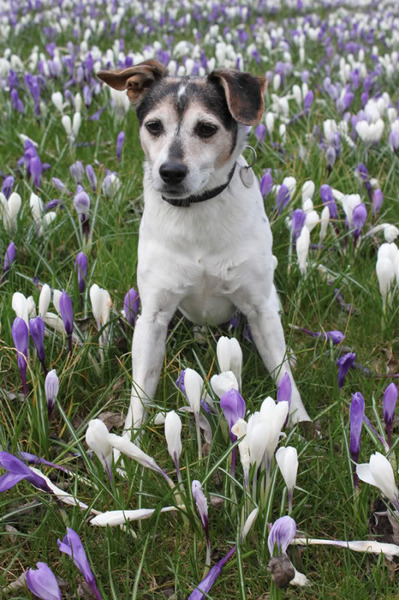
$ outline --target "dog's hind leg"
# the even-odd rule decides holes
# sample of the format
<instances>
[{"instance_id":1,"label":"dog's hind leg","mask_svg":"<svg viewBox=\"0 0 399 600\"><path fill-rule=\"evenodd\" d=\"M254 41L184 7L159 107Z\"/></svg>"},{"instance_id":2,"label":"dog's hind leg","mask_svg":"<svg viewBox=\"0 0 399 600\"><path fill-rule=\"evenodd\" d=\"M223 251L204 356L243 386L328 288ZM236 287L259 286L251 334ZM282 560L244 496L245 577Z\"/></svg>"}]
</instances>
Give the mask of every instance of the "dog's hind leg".
<instances>
[{"instance_id":1,"label":"dog's hind leg","mask_svg":"<svg viewBox=\"0 0 399 600\"><path fill-rule=\"evenodd\" d=\"M125 424L125 431L131 430L136 431L140 429L144 421L148 404L152 401L155 394L161 370L164 356L168 325L177 307L173 306L166 309L148 310L143 306L142 314L137 320L134 332L132 346L132 361L133 365L132 386L130 404Z\"/></svg>"},{"instance_id":2,"label":"dog's hind leg","mask_svg":"<svg viewBox=\"0 0 399 600\"><path fill-rule=\"evenodd\" d=\"M280 317L276 308L276 302L271 302L266 300L261 306L243 307L239 307L242 312L246 315L252 336L256 346L267 369L278 384L287 371L289 373L292 386L292 391L290 411L290 423L293 424L300 421L309 421L311 420L303 404L292 374L286 352L286 348L283 330Z\"/></svg>"}]
</instances>

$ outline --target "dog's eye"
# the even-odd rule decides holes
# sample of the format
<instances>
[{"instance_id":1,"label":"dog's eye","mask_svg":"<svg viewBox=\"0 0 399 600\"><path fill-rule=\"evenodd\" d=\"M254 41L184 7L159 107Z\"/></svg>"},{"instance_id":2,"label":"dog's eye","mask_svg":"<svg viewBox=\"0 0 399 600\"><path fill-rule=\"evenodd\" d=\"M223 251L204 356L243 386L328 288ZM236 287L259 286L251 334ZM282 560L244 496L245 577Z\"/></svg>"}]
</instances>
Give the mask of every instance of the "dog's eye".
<instances>
[{"instance_id":1,"label":"dog's eye","mask_svg":"<svg viewBox=\"0 0 399 600\"><path fill-rule=\"evenodd\" d=\"M209 138L211 137L217 132L218 128L217 126L211 123L203 122L198 122L195 128L195 133L198 137L203 138Z\"/></svg>"},{"instance_id":2,"label":"dog's eye","mask_svg":"<svg viewBox=\"0 0 399 600\"><path fill-rule=\"evenodd\" d=\"M145 126L148 132L154 136L158 136L162 134L163 132L163 126L160 120L154 120L146 123Z\"/></svg>"}]
</instances>

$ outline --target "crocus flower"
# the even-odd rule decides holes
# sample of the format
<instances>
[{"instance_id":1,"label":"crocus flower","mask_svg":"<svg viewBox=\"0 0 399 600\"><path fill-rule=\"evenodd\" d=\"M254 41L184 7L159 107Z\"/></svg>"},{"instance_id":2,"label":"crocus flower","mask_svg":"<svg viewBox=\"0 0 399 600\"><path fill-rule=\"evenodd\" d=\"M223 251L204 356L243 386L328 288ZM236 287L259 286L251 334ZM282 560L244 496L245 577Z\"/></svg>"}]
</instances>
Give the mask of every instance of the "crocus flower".
<instances>
[{"instance_id":1,"label":"crocus flower","mask_svg":"<svg viewBox=\"0 0 399 600\"><path fill-rule=\"evenodd\" d=\"M164 425L165 429L165 436L169 453L174 463L179 481L181 481L181 475L179 465L179 461L182 450L181 435L182 424L179 415L174 411L169 411L166 416Z\"/></svg>"},{"instance_id":2,"label":"crocus flower","mask_svg":"<svg viewBox=\"0 0 399 600\"><path fill-rule=\"evenodd\" d=\"M16 249L14 242L11 242L7 248L4 258L3 269L3 275L1 279L1 283L3 281L5 277L5 273L10 269L12 264L15 259Z\"/></svg>"},{"instance_id":3,"label":"crocus flower","mask_svg":"<svg viewBox=\"0 0 399 600\"><path fill-rule=\"evenodd\" d=\"M309 230L305 225L302 229L300 234L297 240L296 247L297 256L298 260L298 264L301 274L305 274L307 269L307 261L310 245L310 235Z\"/></svg>"},{"instance_id":4,"label":"crocus flower","mask_svg":"<svg viewBox=\"0 0 399 600\"><path fill-rule=\"evenodd\" d=\"M267 130L265 125L262 123L255 128L255 136L257 140L258 144L262 145L264 141L266 134Z\"/></svg>"},{"instance_id":5,"label":"crocus flower","mask_svg":"<svg viewBox=\"0 0 399 600\"><path fill-rule=\"evenodd\" d=\"M304 108L305 112L309 111L309 110L313 103L314 98L314 94L312 90L309 90L304 99Z\"/></svg>"},{"instance_id":6,"label":"crocus flower","mask_svg":"<svg viewBox=\"0 0 399 600\"><path fill-rule=\"evenodd\" d=\"M71 165L69 171L70 169L70 173L74 180L76 184L82 184L83 182L85 172L84 169L83 163L81 161L77 161Z\"/></svg>"},{"instance_id":7,"label":"crocus flower","mask_svg":"<svg viewBox=\"0 0 399 600\"><path fill-rule=\"evenodd\" d=\"M126 294L124 300L124 313L127 321L133 328L139 311L140 301L138 293L133 287Z\"/></svg>"},{"instance_id":8,"label":"crocus flower","mask_svg":"<svg viewBox=\"0 0 399 600\"><path fill-rule=\"evenodd\" d=\"M54 408L56 399L58 395L59 387L59 380L55 369L51 369L53 370L49 371L45 379L45 385L44 383L45 390L45 394L47 403L48 411L49 418Z\"/></svg>"},{"instance_id":9,"label":"crocus flower","mask_svg":"<svg viewBox=\"0 0 399 600\"><path fill-rule=\"evenodd\" d=\"M45 360L44 335L45 325L43 319L39 316L29 320L29 327L30 333L34 343L38 357L46 373Z\"/></svg>"},{"instance_id":10,"label":"crocus flower","mask_svg":"<svg viewBox=\"0 0 399 600\"><path fill-rule=\"evenodd\" d=\"M205 578L199 583L197 587L190 595L187 600L205 600L205 594L207 595L217 579L220 575L224 566L230 558L236 551L236 546L234 546L218 563L211 568Z\"/></svg>"},{"instance_id":11,"label":"crocus flower","mask_svg":"<svg viewBox=\"0 0 399 600\"><path fill-rule=\"evenodd\" d=\"M102 185L102 191L107 198L111 198L115 196L119 189L121 184L119 178L113 173L108 173L104 179Z\"/></svg>"},{"instance_id":12,"label":"crocus flower","mask_svg":"<svg viewBox=\"0 0 399 600\"><path fill-rule=\"evenodd\" d=\"M2 188L1 191L7 199L10 197L15 180L15 179L12 175L8 175L10 176L5 177L2 184Z\"/></svg>"},{"instance_id":13,"label":"crocus flower","mask_svg":"<svg viewBox=\"0 0 399 600\"><path fill-rule=\"evenodd\" d=\"M376 451L370 458L369 463L361 464L357 464L356 471L359 479L376 487L378 487L386 498L391 501L397 510L399 510L399 493L395 483L395 480L392 466L388 459L380 453Z\"/></svg>"},{"instance_id":14,"label":"crocus flower","mask_svg":"<svg viewBox=\"0 0 399 600\"><path fill-rule=\"evenodd\" d=\"M367 218L367 211L366 207L364 203L361 203L354 207L352 214L352 218L354 230L354 238L355 244L359 237L362 229Z\"/></svg>"},{"instance_id":15,"label":"crocus flower","mask_svg":"<svg viewBox=\"0 0 399 600\"><path fill-rule=\"evenodd\" d=\"M38 309L39 314L43 319L46 314L48 310L51 298L51 290L49 285L48 284L44 284L40 292L39 298Z\"/></svg>"},{"instance_id":16,"label":"crocus flower","mask_svg":"<svg viewBox=\"0 0 399 600\"><path fill-rule=\"evenodd\" d=\"M293 492L295 487L298 468L298 460L296 448L288 446L289 447L280 447L275 454L276 461L283 477L287 488L288 493L289 507L288 511L291 513L293 500Z\"/></svg>"},{"instance_id":17,"label":"crocus flower","mask_svg":"<svg viewBox=\"0 0 399 600\"><path fill-rule=\"evenodd\" d=\"M356 353L347 353L338 360L337 359L337 363L339 368L338 373L338 387L341 388L343 387L345 378L347 373L348 373L349 369L353 367L356 357Z\"/></svg>"},{"instance_id":18,"label":"crocus flower","mask_svg":"<svg viewBox=\"0 0 399 600\"><path fill-rule=\"evenodd\" d=\"M391 432L394 419L395 413L396 404L398 396L398 391L397 386L392 382L386 389L384 393L383 400L383 413L385 424L388 440L389 448L392 444L391 437Z\"/></svg>"},{"instance_id":19,"label":"crocus flower","mask_svg":"<svg viewBox=\"0 0 399 600\"><path fill-rule=\"evenodd\" d=\"M207 542L207 546L206 565L209 566L210 562L210 556L211 548L210 546L209 529L208 506L206 497L202 489L201 483L197 480L192 480L192 493L198 510L203 527L205 532Z\"/></svg>"},{"instance_id":20,"label":"crocus flower","mask_svg":"<svg viewBox=\"0 0 399 600\"><path fill-rule=\"evenodd\" d=\"M126 132L122 131L118 134L116 144L116 154L118 162L120 162L121 157L121 153L125 138L125 133Z\"/></svg>"},{"instance_id":21,"label":"crocus flower","mask_svg":"<svg viewBox=\"0 0 399 600\"><path fill-rule=\"evenodd\" d=\"M197 437L198 453L199 460L202 458L202 451L200 429L200 424L199 420L201 404L201 394L203 386L203 381L200 375L194 370L190 368L186 368L184 376L184 382L186 397L193 412L196 426Z\"/></svg>"},{"instance_id":22,"label":"crocus flower","mask_svg":"<svg viewBox=\"0 0 399 600\"><path fill-rule=\"evenodd\" d=\"M65 553L72 558L75 565L81 572L94 595L97 600L103 600L97 587L96 580L89 563L82 543L77 533L72 528L67 528L67 534L62 541L57 539L57 543L60 551Z\"/></svg>"},{"instance_id":23,"label":"crocus flower","mask_svg":"<svg viewBox=\"0 0 399 600\"><path fill-rule=\"evenodd\" d=\"M225 372L232 371L234 374L240 388L241 385L241 376L243 356L239 341L235 338L230 338L223 336L218 339L216 351L219 365L221 372Z\"/></svg>"},{"instance_id":24,"label":"crocus flower","mask_svg":"<svg viewBox=\"0 0 399 600\"><path fill-rule=\"evenodd\" d=\"M99 419L94 419L89 422L86 432L86 442L89 448L96 454L111 481L112 478L112 454L113 450L108 438L108 430L105 424Z\"/></svg>"},{"instance_id":25,"label":"crocus flower","mask_svg":"<svg viewBox=\"0 0 399 600\"><path fill-rule=\"evenodd\" d=\"M245 485L249 492L249 473L251 461L248 444L246 439L247 427L247 423L242 419L238 419L232 428L232 433L240 440L238 444L240 459L243 470Z\"/></svg>"},{"instance_id":26,"label":"crocus flower","mask_svg":"<svg viewBox=\"0 0 399 600\"><path fill-rule=\"evenodd\" d=\"M0 492L6 491L14 486L22 480L25 479L35 487L51 494L51 490L47 484L44 477L42 477L36 473L19 459L5 451L0 451L0 466L9 472L0 477Z\"/></svg>"},{"instance_id":27,"label":"crocus flower","mask_svg":"<svg viewBox=\"0 0 399 600\"><path fill-rule=\"evenodd\" d=\"M286 553L288 547L294 538L296 533L297 526L295 521L289 516L283 516L276 520L271 527L268 538L268 547L270 555L273 557L275 548L276 545L278 554Z\"/></svg>"},{"instance_id":28,"label":"crocus flower","mask_svg":"<svg viewBox=\"0 0 399 600\"><path fill-rule=\"evenodd\" d=\"M335 345L339 344L345 339L345 335L341 331L337 330L333 330L325 332L313 332L309 330L304 328L300 328L301 331L312 337L324 339L331 342Z\"/></svg>"},{"instance_id":29,"label":"crocus flower","mask_svg":"<svg viewBox=\"0 0 399 600\"><path fill-rule=\"evenodd\" d=\"M361 437L362 425L365 414L365 405L363 397L359 392L352 395L350 411L350 442L349 447L350 453L354 462L357 463L360 451L361 443ZM358 478L356 473L356 469L354 466L354 484L356 488L358 485Z\"/></svg>"},{"instance_id":30,"label":"crocus flower","mask_svg":"<svg viewBox=\"0 0 399 600\"><path fill-rule=\"evenodd\" d=\"M108 526L112 527L115 526L119 526L129 521L136 521L150 518L159 509L144 509L128 510L123 510L107 511L98 515L90 520L90 524L94 526L104 527ZM162 507L159 512L169 512L178 510L176 506Z\"/></svg>"},{"instance_id":31,"label":"crocus flower","mask_svg":"<svg viewBox=\"0 0 399 600\"><path fill-rule=\"evenodd\" d=\"M229 390L233 389L238 390L239 386L236 377L232 371L226 371L228 372L223 372L218 375L212 376L210 381L212 389L219 398L221 398L223 394L227 393Z\"/></svg>"},{"instance_id":32,"label":"crocus flower","mask_svg":"<svg viewBox=\"0 0 399 600\"><path fill-rule=\"evenodd\" d=\"M383 202L383 194L381 190L381 189L378 188L374 190L372 198L372 214L376 216L379 212L382 206Z\"/></svg>"},{"instance_id":33,"label":"crocus flower","mask_svg":"<svg viewBox=\"0 0 399 600\"><path fill-rule=\"evenodd\" d=\"M234 443L237 438L231 430L238 419L244 418L246 409L245 401L236 389L230 389L220 397L220 406L228 423L230 439ZM235 473L236 449L234 446L232 453L231 462L231 470L233 477Z\"/></svg>"},{"instance_id":34,"label":"crocus flower","mask_svg":"<svg viewBox=\"0 0 399 600\"><path fill-rule=\"evenodd\" d=\"M66 332L68 336L69 346L69 351L71 355L72 351L72 343L73 321L73 307L71 299L64 290L61 295L59 305L60 309L60 313L64 326Z\"/></svg>"},{"instance_id":35,"label":"crocus flower","mask_svg":"<svg viewBox=\"0 0 399 600\"><path fill-rule=\"evenodd\" d=\"M58 585L55 575L45 562L37 562L37 569L28 569L26 572L26 583L29 590L39 598L42 600L62 600L61 591Z\"/></svg>"},{"instance_id":36,"label":"crocus flower","mask_svg":"<svg viewBox=\"0 0 399 600\"><path fill-rule=\"evenodd\" d=\"M86 168L86 175L89 181L91 188L93 192L96 192L97 188L97 178L93 168L92 165L87 165Z\"/></svg>"},{"instance_id":37,"label":"crocus flower","mask_svg":"<svg viewBox=\"0 0 399 600\"><path fill-rule=\"evenodd\" d=\"M286 184L282 184L279 188L277 193L276 200L276 208L278 211L280 213L290 201L290 191Z\"/></svg>"},{"instance_id":38,"label":"crocus flower","mask_svg":"<svg viewBox=\"0 0 399 600\"><path fill-rule=\"evenodd\" d=\"M83 234L86 235L90 232L89 218L90 202L90 198L86 192L81 188L78 192L74 197L73 203L76 210L80 216L80 218L82 225Z\"/></svg>"},{"instance_id":39,"label":"crocus flower","mask_svg":"<svg viewBox=\"0 0 399 600\"><path fill-rule=\"evenodd\" d=\"M78 274L78 286L80 294L83 294L85 287L85 278L87 274L88 262L87 257L84 252L80 252L76 255L75 264L75 268Z\"/></svg>"},{"instance_id":40,"label":"crocus flower","mask_svg":"<svg viewBox=\"0 0 399 600\"><path fill-rule=\"evenodd\" d=\"M291 380L289 373L285 373L281 379L278 384L277 395L277 402L287 401L289 406L290 404L292 391L292 387Z\"/></svg>"},{"instance_id":41,"label":"crocus flower","mask_svg":"<svg viewBox=\"0 0 399 600\"><path fill-rule=\"evenodd\" d=\"M22 380L24 396L27 396L28 392L26 378L29 333L27 324L24 319L17 317L14 320L12 327L12 336L17 352L17 360Z\"/></svg>"},{"instance_id":42,"label":"crocus flower","mask_svg":"<svg viewBox=\"0 0 399 600\"><path fill-rule=\"evenodd\" d=\"M330 219L337 219L338 217L337 207L334 199L332 190L330 186L324 183L320 188L320 193L321 199L324 205L328 206L330 214Z\"/></svg>"},{"instance_id":43,"label":"crocus flower","mask_svg":"<svg viewBox=\"0 0 399 600\"><path fill-rule=\"evenodd\" d=\"M22 203L21 198L19 194L14 192L9 195L8 201L3 193L0 193L0 207L2 212L3 220L3 224L6 231L10 234L16 230L17 226L17 217Z\"/></svg>"},{"instance_id":44,"label":"crocus flower","mask_svg":"<svg viewBox=\"0 0 399 600\"><path fill-rule=\"evenodd\" d=\"M270 193L273 187L273 179L271 173L267 170L262 177L260 183L260 189L261 193L264 198Z\"/></svg>"},{"instance_id":45,"label":"crocus flower","mask_svg":"<svg viewBox=\"0 0 399 600\"><path fill-rule=\"evenodd\" d=\"M301 209L296 209L293 213L291 219L291 226L293 238L293 242L295 243L300 235L306 219L306 213Z\"/></svg>"}]
</instances>

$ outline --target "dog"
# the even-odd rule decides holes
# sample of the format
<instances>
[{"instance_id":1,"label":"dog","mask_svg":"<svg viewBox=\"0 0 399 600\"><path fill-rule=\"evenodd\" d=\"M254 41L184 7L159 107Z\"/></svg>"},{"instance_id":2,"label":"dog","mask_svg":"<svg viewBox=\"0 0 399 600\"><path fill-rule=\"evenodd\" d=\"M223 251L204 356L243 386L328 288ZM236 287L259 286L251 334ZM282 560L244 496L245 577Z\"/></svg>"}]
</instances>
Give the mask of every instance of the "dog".
<instances>
[{"instance_id":1,"label":"dog","mask_svg":"<svg viewBox=\"0 0 399 600\"><path fill-rule=\"evenodd\" d=\"M258 182L241 154L247 143L249 127L260 122L264 109L265 79L248 73L230 70L216 70L206 77L169 77L166 68L155 60L148 60L120 71L99 71L97 77L116 90L125 90L138 118L140 140L145 155L144 174L144 209L139 232L137 279L142 309L135 326L132 347L133 381L130 405L125 424L125 431L137 431L143 424L147 407L155 395L164 357L168 325L177 309L193 323L215 325L227 322L237 310L246 316L254 342L267 369L278 383L287 371L291 377L292 393L290 411L290 423L310 420L292 376L287 356L277 294L273 281L275 262L272 252L272 236Z\"/></svg>"}]
</instances>

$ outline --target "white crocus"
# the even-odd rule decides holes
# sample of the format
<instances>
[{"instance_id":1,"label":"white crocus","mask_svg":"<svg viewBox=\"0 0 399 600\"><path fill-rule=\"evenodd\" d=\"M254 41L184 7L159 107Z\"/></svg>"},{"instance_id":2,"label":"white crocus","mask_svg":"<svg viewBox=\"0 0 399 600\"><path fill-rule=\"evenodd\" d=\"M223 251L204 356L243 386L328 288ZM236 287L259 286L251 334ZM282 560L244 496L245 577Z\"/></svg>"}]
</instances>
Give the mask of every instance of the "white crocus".
<instances>
[{"instance_id":1,"label":"white crocus","mask_svg":"<svg viewBox=\"0 0 399 600\"><path fill-rule=\"evenodd\" d=\"M258 515L259 509L259 507L255 507L257 508L253 509L247 518L242 529L240 537L240 543L242 543L245 539L252 527Z\"/></svg>"},{"instance_id":2,"label":"white crocus","mask_svg":"<svg viewBox=\"0 0 399 600\"><path fill-rule=\"evenodd\" d=\"M174 462L179 481L181 481L181 477L179 465L179 461L182 450L181 434L182 426L181 419L175 411L171 411L167 413L164 424L165 428L165 436L169 454Z\"/></svg>"},{"instance_id":3,"label":"white crocus","mask_svg":"<svg viewBox=\"0 0 399 600\"><path fill-rule=\"evenodd\" d=\"M247 431L247 422L240 418L236 422L231 429L232 433L240 440L238 444L239 451L241 464L243 469L244 477L245 484L247 489L249 488L249 473L251 462L250 457L249 450L246 437Z\"/></svg>"},{"instance_id":4,"label":"white crocus","mask_svg":"<svg viewBox=\"0 0 399 600\"><path fill-rule=\"evenodd\" d=\"M92 514L97 515L102 513L94 509L89 509L88 505L78 500L77 498L67 491L57 487L53 482L38 469L33 467L28 468L45 480L46 483L58 500L70 506L78 506L81 510L88 511Z\"/></svg>"},{"instance_id":5,"label":"white crocus","mask_svg":"<svg viewBox=\"0 0 399 600\"><path fill-rule=\"evenodd\" d=\"M260 411L261 418L268 424L269 434L265 452L264 462L267 469L269 469L276 448L281 434L281 431L288 416L289 409L289 405L287 401L275 402L271 397L267 397L262 403Z\"/></svg>"},{"instance_id":6,"label":"white crocus","mask_svg":"<svg viewBox=\"0 0 399 600\"><path fill-rule=\"evenodd\" d=\"M232 389L239 390L239 386L236 377L232 371L227 371L211 377L210 382L212 388L216 395L220 398L223 394Z\"/></svg>"},{"instance_id":7,"label":"white crocus","mask_svg":"<svg viewBox=\"0 0 399 600\"><path fill-rule=\"evenodd\" d=\"M276 461L278 465L285 482L288 491L289 507L289 514L291 513L292 509L293 492L296 484L297 473L298 469L298 460L296 448L288 446L289 447L280 447L275 454Z\"/></svg>"},{"instance_id":8,"label":"white crocus","mask_svg":"<svg viewBox=\"0 0 399 600\"><path fill-rule=\"evenodd\" d=\"M342 197L341 201L347 220L349 229L353 227L353 211L355 207L361 204L361 199L359 194L347 194Z\"/></svg>"},{"instance_id":9,"label":"white crocus","mask_svg":"<svg viewBox=\"0 0 399 600\"><path fill-rule=\"evenodd\" d=\"M249 452L250 462L255 465L256 471L262 465L263 459L269 439L269 425L261 416L259 412L256 412L250 416L247 425L246 441L247 443Z\"/></svg>"},{"instance_id":10,"label":"white crocus","mask_svg":"<svg viewBox=\"0 0 399 600\"><path fill-rule=\"evenodd\" d=\"M15 292L12 297L12 308L16 314L16 316L23 319L28 326L28 309L27 298L20 292Z\"/></svg>"},{"instance_id":11,"label":"white crocus","mask_svg":"<svg viewBox=\"0 0 399 600\"><path fill-rule=\"evenodd\" d=\"M0 192L0 207L3 217L3 224L5 229L9 234L13 233L16 229L17 225L17 219L18 213L21 207L21 198L19 194L15 192L12 192L8 200L6 198L3 193Z\"/></svg>"},{"instance_id":12,"label":"white crocus","mask_svg":"<svg viewBox=\"0 0 399 600\"><path fill-rule=\"evenodd\" d=\"M360 480L361 480L380 489L384 496L393 503L396 509L399 510L399 492L395 482L394 472L391 464L385 456L378 452L375 452L370 458L369 463L358 464L356 467L356 472Z\"/></svg>"},{"instance_id":13,"label":"white crocus","mask_svg":"<svg viewBox=\"0 0 399 600\"><path fill-rule=\"evenodd\" d=\"M296 248L297 256L298 260L298 264L301 274L305 273L307 269L307 261L310 245L310 235L308 227L303 227L301 233L297 239Z\"/></svg>"},{"instance_id":14,"label":"white crocus","mask_svg":"<svg viewBox=\"0 0 399 600\"><path fill-rule=\"evenodd\" d=\"M67 135L67 137L71 139L73 137L72 134L72 124L70 116L64 114L61 120L61 121Z\"/></svg>"},{"instance_id":15,"label":"white crocus","mask_svg":"<svg viewBox=\"0 0 399 600\"><path fill-rule=\"evenodd\" d=\"M195 420L197 436L198 454L200 460L202 457L202 450L200 428L200 420L201 396L203 385L203 381L200 375L193 369L188 368L185 370L184 381L185 391L188 402L193 411Z\"/></svg>"},{"instance_id":16,"label":"white crocus","mask_svg":"<svg viewBox=\"0 0 399 600\"><path fill-rule=\"evenodd\" d=\"M108 526L112 527L115 526L119 526L129 521L136 521L150 518L158 509L139 509L135 510L121 510L109 511L102 513L90 520L90 524L94 526L104 527ZM176 506L163 507L159 512L169 512L178 510Z\"/></svg>"},{"instance_id":17,"label":"white crocus","mask_svg":"<svg viewBox=\"0 0 399 600\"><path fill-rule=\"evenodd\" d=\"M96 455L100 461L103 467L106 471L110 479L112 479L112 454L113 450L109 440L109 433L105 424L99 419L94 419L89 422L86 432L86 442L88 446Z\"/></svg>"},{"instance_id":18,"label":"white crocus","mask_svg":"<svg viewBox=\"0 0 399 600\"><path fill-rule=\"evenodd\" d=\"M99 331L109 322L112 302L109 292L95 284L93 284L90 289L90 298L92 306L92 311ZM100 352L102 352L102 347L106 345L108 341L109 331L106 329L101 333L99 342L100 348Z\"/></svg>"},{"instance_id":19,"label":"white crocus","mask_svg":"<svg viewBox=\"0 0 399 600\"><path fill-rule=\"evenodd\" d=\"M329 214L329 210L328 206L325 206L322 211L320 221L320 228L319 239L320 243L322 243L326 236L330 217Z\"/></svg>"},{"instance_id":20,"label":"white crocus","mask_svg":"<svg viewBox=\"0 0 399 600\"><path fill-rule=\"evenodd\" d=\"M78 135L82 120L81 117L81 113L79 112L75 112L72 123L72 134L75 139Z\"/></svg>"},{"instance_id":21,"label":"white crocus","mask_svg":"<svg viewBox=\"0 0 399 600\"><path fill-rule=\"evenodd\" d=\"M386 304L390 302L390 291L396 275L396 277L399 284L399 250L395 243L383 243L380 247L378 251L376 267L376 271L383 302L383 308L385 311Z\"/></svg>"},{"instance_id":22,"label":"white crocus","mask_svg":"<svg viewBox=\"0 0 399 600\"><path fill-rule=\"evenodd\" d=\"M63 112L64 105L64 101L63 96L61 92L54 92L51 96L51 100L56 109L61 113Z\"/></svg>"},{"instance_id":23,"label":"white crocus","mask_svg":"<svg viewBox=\"0 0 399 600\"><path fill-rule=\"evenodd\" d=\"M123 454L136 461L144 467L152 470L162 475L167 481L171 488L175 488L172 481L151 456L148 455L132 442L125 436L119 436L109 433L108 435L108 439L111 446Z\"/></svg>"},{"instance_id":24,"label":"white crocus","mask_svg":"<svg viewBox=\"0 0 399 600\"><path fill-rule=\"evenodd\" d=\"M241 376L243 357L240 345L236 338L230 338L223 336L218 339L216 351L219 365L221 373L231 371L234 373L240 389L241 385Z\"/></svg>"},{"instance_id":25,"label":"white crocus","mask_svg":"<svg viewBox=\"0 0 399 600\"><path fill-rule=\"evenodd\" d=\"M315 191L315 185L313 181L309 180L305 182L304 183L302 187L302 203L304 203L307 199L311 199L312 201Z\"/></svg>"},{"instance_id":26,"label":"white crocus","mask_svg":"<svg viewBox=\"0 0 399 600\"><path fill-rule=\"evenodd\" d=\"M39 314L43 319L48 310L51 298L51 290L49 285L45 283L42 287L39 297L38 310Z\"/></svg>"},{"instance_id":27,"label":"white crocus","mask_svg":"<svg viewBox=\"0 0 399 600\"><path fill-rule=\"evenodd\" d=\"M30 199L30 206L32 214L36 227L37 235L41 236L43 234L44 230L43 226L49 225L56 217L56 213L53 211L43 214L43 202L36 194L32 193Z\"/></svg>"},{"instance_id":28,"label":"white crocus","mask_svg":"<svg viewBox=\"0 0 399 600\"><path fill-rule=\"evenodd\" d=\"M309 230L309 233L317 226L320 220L318 213L314 210L312 210L306 214L305 223L306 228Z\"/></svg>"}]
</instances>

